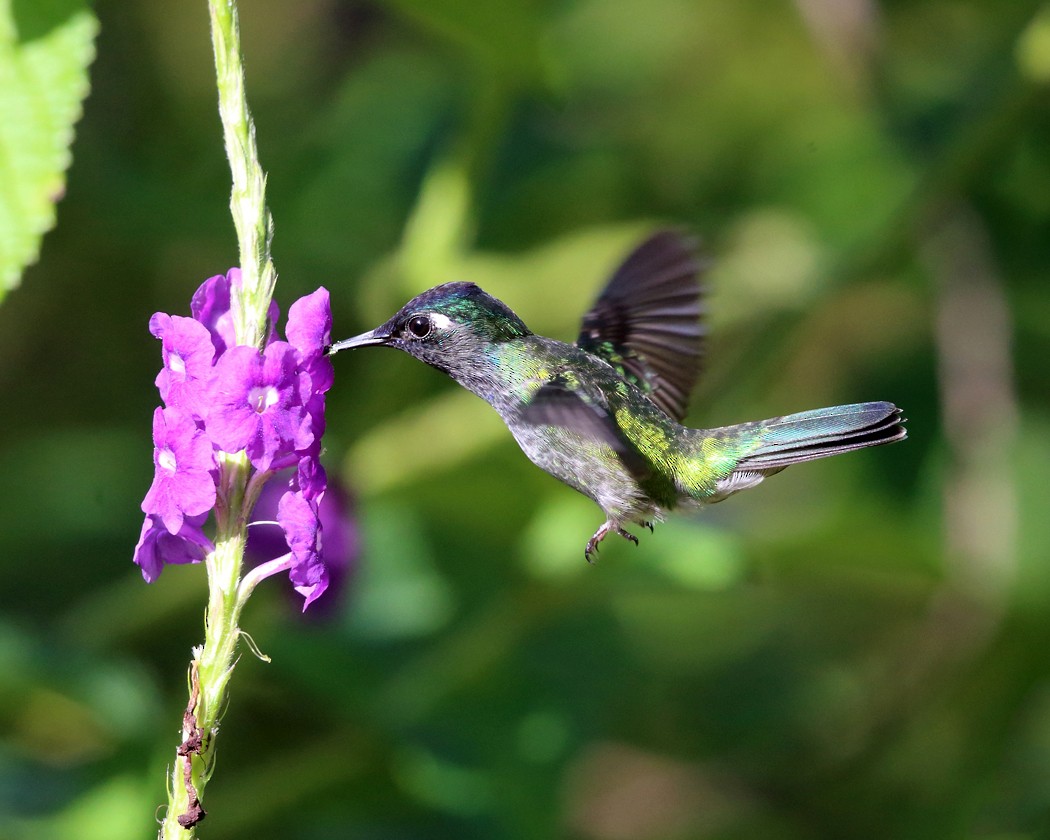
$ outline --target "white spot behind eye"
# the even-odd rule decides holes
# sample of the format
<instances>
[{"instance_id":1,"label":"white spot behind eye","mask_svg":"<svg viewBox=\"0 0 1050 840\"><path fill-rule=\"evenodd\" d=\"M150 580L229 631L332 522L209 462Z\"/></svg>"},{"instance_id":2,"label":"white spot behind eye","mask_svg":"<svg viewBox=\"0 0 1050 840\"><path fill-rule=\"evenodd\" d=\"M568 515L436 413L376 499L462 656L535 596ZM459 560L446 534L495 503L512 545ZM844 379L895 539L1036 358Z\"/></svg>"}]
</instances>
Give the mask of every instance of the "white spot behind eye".
<instances>
[{"instance_id":1,"label":"white spot behind eye","mask_svg":"<svg viewBox=\"0 0 1050 840\"><path fill-rule=\"evenodd\" d=\"M434 328L441 330L448 329L452 324L452 320L446 315L439 313L431 313L429 317Z\"/></svg>"}]
</instances>

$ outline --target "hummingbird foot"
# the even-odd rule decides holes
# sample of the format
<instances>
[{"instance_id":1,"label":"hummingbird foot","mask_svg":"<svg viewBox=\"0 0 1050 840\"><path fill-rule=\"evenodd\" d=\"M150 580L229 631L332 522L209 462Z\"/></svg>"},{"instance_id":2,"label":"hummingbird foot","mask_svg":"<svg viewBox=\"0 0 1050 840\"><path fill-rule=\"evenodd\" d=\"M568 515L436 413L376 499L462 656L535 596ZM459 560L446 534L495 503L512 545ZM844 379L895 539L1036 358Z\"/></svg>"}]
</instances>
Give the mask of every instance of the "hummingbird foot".
<instances>
[{"instance_id":1,"label":"hummingbird foot","mask_svg":"<svg viewBox=\"0 0 1050 840\"><path fill-rule=\"evenodd\" d=\"M616 533L620 536L638 545L639 541L637 537L619 526L619 523L607 519L587 542L585 549L585 558L588 563L594 563L593 555L598 553L598 545L609 533Z\"/></svg>"}]
</instances>

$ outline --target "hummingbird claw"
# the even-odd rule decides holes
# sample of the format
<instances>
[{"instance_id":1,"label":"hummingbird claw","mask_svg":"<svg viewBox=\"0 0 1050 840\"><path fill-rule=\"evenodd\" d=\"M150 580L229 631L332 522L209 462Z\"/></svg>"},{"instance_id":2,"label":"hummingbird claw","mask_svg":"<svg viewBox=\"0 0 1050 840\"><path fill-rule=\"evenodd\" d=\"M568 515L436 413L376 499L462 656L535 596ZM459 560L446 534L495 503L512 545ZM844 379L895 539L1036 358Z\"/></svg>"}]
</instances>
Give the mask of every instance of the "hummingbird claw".
<instances>
[{"instance_id":1,"label":"hummingbird claw","mask_svg":"<svg viewBox=\"0 0 1050 840\"><path fill-rule=\"evenodd\" d=\"M592 556L598 553L598 547L602 540L610 533L614 532L637 545L639 545L638 537L622 528L615 522L607 520L594 534L587 543L585 550L585 558L587 562L593 564L594 560Z\"/></svg>"},{"instance_id":2,"label":"hummingbird claw","mask_svg":"<svg viewBox=\"0 0 1050 840\"><path fill-rule=\"evenodd\" d=\"M588 540L585 549L585 559L587 563L593 565L594 561L594 557L598 552L598 545L605 536L607 532L604 525Z\"/></svg>"}]
</instances>

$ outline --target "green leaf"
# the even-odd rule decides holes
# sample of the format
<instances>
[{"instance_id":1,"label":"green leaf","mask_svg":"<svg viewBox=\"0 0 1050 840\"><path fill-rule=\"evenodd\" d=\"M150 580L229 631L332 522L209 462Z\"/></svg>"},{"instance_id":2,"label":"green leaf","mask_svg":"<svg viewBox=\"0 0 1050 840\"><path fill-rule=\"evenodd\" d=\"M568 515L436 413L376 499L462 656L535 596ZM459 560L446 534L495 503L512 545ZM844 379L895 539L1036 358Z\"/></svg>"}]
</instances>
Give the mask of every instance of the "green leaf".
<instances>
[{"instance_id":1,"label":"green leaf","mask_svg":"<svg viewBox=\"0 0 1050 840\"><path fill-rule=\"evenodd\" d=\"M18 284L23 269L38 257L41 236L55 224L55 205L64 192L64 173L70 162L74 125L81 112L81 103L89 88L87 69L94 56L94 37L98 28L96 19L83 0L0 0L0 300Z\"/></svg>"}]
</instances>

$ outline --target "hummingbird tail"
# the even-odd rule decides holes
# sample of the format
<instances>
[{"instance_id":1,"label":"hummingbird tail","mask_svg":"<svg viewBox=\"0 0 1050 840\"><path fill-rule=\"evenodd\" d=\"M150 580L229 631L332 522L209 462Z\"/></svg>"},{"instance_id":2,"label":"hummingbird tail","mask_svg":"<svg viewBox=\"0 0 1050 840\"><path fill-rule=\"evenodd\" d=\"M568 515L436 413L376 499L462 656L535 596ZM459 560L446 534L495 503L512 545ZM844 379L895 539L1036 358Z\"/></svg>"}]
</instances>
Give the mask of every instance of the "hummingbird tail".
<instances>
[{"instance_id":1,"label":"hummingbird tail","mask_svg":"<svg viewBox=\"0 0 1050 840\"><path fill-rule=\"evenodd\" d=\"M755 448L740 461L736 470L760 471L767 474L794 464L868 447L895 442L906 437L901 410L889 402L869 402L813 410L762 421L759 425L762 431Z\"/></svg>"}]
</instances>

